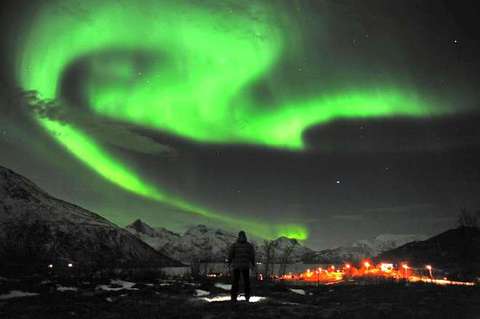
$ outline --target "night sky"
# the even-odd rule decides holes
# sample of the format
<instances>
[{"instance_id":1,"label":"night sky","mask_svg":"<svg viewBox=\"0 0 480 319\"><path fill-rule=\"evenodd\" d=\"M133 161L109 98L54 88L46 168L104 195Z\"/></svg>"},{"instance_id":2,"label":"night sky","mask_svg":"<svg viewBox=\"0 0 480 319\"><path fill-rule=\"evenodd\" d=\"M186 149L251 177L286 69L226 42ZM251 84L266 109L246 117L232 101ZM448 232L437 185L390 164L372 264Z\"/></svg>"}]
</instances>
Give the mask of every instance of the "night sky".
<instances>
[{"instance_id":1,"label":"night sky","mask_svg":"<svg viewBox=\"0 0 480 319\"><path fill-rule=\"evenodd\" d=\"M1 7L0 163L28 177L51 194L94 211L123 226L139 218L152 225L180 231L199 223L236 231L244 229L253 236L272 238L282 235L303 239L312 248L327 248L386 233L431 235L454 226L459 209L480 209L480 69L479 10L474 1L320 1L217 1L211 0L153 1L14 1Z\"/></svg>"}]
</instances>

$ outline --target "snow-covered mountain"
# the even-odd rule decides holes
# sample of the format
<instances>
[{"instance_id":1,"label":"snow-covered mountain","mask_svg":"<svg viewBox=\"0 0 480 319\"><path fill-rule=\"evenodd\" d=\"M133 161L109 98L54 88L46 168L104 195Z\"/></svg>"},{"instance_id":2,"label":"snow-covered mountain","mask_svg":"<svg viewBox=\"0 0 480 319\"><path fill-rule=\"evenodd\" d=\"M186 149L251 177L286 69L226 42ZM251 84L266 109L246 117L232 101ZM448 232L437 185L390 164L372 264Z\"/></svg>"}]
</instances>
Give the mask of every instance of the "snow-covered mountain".
<instances>
[{"instance_id":1,"label":"snow-covered mountain","mask_svg":"<svg viewBox=\"0 0 480 319\"><path fill-rule=\"evenodd\" d=\"M424 240L428 237L424 235L406 234L382 234L371 239L355 241L352 245L329 249L322 250L311 255L308 259L310 262L321 263L331 263L335 264L342 263L346 261L357 262L365 258L372 258L384 252L401 246L407 243Z\"/></svg>"},{"instance_id":2,"label":"snow-covered mountain","mask_svg":"<svg viewBox=\"0 0 480 319\"><path fill-rule=\"evenodd\" d=\"M188 263L194 260L220 262L224 261L228 252L228 248L236 239L237 235L220 229L211 228L204 225L198 225L190 228L182 235L163 228L153 228L141 220L137 220L125 228L139 238L157 250L172 258ZM273 262L281 262L287 257L289 263L294 262L321 263L327 264L331 263L338 264L346 261L357 262L365 258L371 258L381 253L403 245L410 242L424 240L427 236L407 234L383 234L371 239L357 241L348 246L316 251L304 246L295 239L280 237L270 242L273 249ZM265 242L250 241L255 246L257 260L265 262Z\"/></svg>"},{"instance_id":3,"label":"snow-covered mountain","mask_svg":"<svg viewBox=\"0 0 480 319\"><path fill-rule=\"evenodd\" d=\"M302 245L302 244L295 239L288 238L283 236L273 240L274 254L276 261L280 261L285 258L288 253L288 262L299 262L303 260L307 256L308 256L315 252L311 249ZM263 252L261 252L261 256L263 257Z\"/></svg>"},{"instance_id":4,"label":"snow-covered mountain","mask_svg":"<svg viewBox=\"0 0 480 319\"><path fill-rule=\"evenodd\" d=\"M138 219L130 225L125 229L152 247L156 250L164 253L169 256L179 256L175 253L178 247L177 243L178 243L181 238L180 234L175 233L164 228L153 228L139 219Z\"/></svg>"},{"instance_id":5,"label":"snow-covered mountain","mask_svg":"<svg viewBox=\"0 0 480 319\"><path fill-rule=\"evenodd\" d=\"M99 215L67 202L54 198L42 190L26 178L6 168L0 166L0 257L3 266L10 264L20 266L32 266L60 263L61 260L69 260L77 266L94 267L119 267L123 265L148 266L162 266L173 265L178 263L156 251L134 236Z\"/></svg>"},{"instance_id":6,"label":"snow-covered mountain","mask_svg":"<svg viewBox=\"0 0 480 319\"><path fill-rule=\"evenodd\" d=\"M352 247L357 247L362 249L366 251L369 256L373 257L378 255L383 252L399 247L407 243L426 240L428 237L424 235L412 234L382 234L372 239L366 240L360 240L353 243Z\"/></svg>"},{"instance_id":7,"label":"snow-covered mountain","mask_svg":"<svg viewBox=\"0 0 480 319\"><path fill-rule=\"evenodd\" d=\"M212 228L202 225L194 226L190 228L182 235L170 231L164 228L153 228L141 220L137 220L130 225L126 227L127 230L157 250L175 259L185 262L190 262L193 260L223 262L227 256L229 246L237 240L237 235L220 229ZM312 250L301 245L297 240L281 237L272 241L275 259L278 259L284 256L287 250L291 250L289 257L289 261L300 261L306 253L312 253ZM263 244L250 240L256 250L257 260L262 260L264 256Z\"/></svg>"},{"instance_id":8,"label":"snow-covered mountain","mask_svg":"<svg viewBox=\"0 0 480 319\"><path fill-rule=\"evenodd\" d=\"M182 235L163 228L153 228L141 220L137 220L130 225L126 227L127 230L157 250L175 259L186 262L190 262L195 260L202 261L224 261L229 247L236 239L236 235L221 230L208 227L204 225L198 225L190 228Z\"/></svg>"}]
</instances>

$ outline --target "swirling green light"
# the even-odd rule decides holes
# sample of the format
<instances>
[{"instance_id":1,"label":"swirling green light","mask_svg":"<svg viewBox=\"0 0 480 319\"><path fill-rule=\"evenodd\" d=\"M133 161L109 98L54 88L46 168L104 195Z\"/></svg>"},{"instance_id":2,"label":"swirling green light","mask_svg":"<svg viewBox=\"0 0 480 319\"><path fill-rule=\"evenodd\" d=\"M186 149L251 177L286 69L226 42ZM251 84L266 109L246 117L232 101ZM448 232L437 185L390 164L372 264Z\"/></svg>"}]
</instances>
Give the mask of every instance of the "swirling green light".
<instances>
[{"instance_id":1,"label":"swirling green light","mask_svg":"<svg viewBox=\"0 0 480 319\"><path fill-rule=\"evenodd\" d=\"M92 112L97 115L155 129L202 143L239 143L287 149L298 151L305 149L302 133L309 127L342 118L383 117L399 115L420 117L439 112L413 94L392 87L373 90L349 90L344 92L286 101L276 106L258 104L248 88L271 70L281 57L287 34L276 20L275 11L263 2L243 6L241 14L226 6L208 10L182 1L147 1L138 2L94 1L81 2L85 9L74 8L79 15L59 13L59 8L73 8L73 2L65 1L44 5L35 16L18 47L18 79L24 89L38 91L44 99L61 99L60 82L65 72L75 63L83 61L84 82L80 88ZM72 124L62 124L54 120L37 117L38 121L58 141L77 157L104 178L133 193L188 211L224 222L238 225L265 237L287 235L302 239L308 237L305 227L292 225L268 226L245 220L240 222L224 215L196 207L147 182L121 161L103 149L94 139Z\"/></svg>"}]
</instances>

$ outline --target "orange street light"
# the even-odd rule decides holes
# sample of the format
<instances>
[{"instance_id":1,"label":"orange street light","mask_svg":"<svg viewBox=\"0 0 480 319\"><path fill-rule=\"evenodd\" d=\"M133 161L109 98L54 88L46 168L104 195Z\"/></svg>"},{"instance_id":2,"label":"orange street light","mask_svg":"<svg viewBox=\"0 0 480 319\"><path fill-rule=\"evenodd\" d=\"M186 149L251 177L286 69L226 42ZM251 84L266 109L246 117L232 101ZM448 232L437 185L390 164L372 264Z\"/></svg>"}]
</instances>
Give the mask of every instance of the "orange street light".
<instances>
[{"instance_id":1,"label":"orange street light","mask_svg":"<svg viewBox=\"0 0 480 319\"><path fill-rule=\"evenodd\" d=\"M365 270L365 274L368 273L369 269L371 265L367 260L365 263L364 261L364 267L366 268Z\"/></svg>"},{"instance_id":2,"label":"orange street light","mask_svg":"<svg viewBox=\"0 0 480 319\"><path fill-rule=\"evenodd\" d=\"M431 280L433 281L432 266L430 265L426 265L426 269L428 270L429 274Z\"/></svg>"},{"instance_id":3,"label":"orange street light","mask_svg":"<svg viewBox=\"0 0 480 319\"><path fill-rule=\"evenodd\" d=\"M402 267L404 270L404 274L405 280L408 276L408 273L407 273L409 266L407 264L403 264Z\"/></svg>"}]
</instances>

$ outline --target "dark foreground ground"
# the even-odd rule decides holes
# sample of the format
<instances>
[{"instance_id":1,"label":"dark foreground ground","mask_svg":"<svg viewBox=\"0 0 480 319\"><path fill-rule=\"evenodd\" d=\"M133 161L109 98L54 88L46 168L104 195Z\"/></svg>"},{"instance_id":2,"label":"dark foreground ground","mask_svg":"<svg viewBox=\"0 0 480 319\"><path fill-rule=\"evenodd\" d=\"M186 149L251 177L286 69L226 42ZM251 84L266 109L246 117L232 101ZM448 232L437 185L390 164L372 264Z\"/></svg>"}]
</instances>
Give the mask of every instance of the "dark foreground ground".
<instances>
[{"instance_id":1,"label":"dark foreground ground","mask_svg":"<svg viewBox=\"0 0 480 319\"><path fill-rule=\"evenodd\" d=\"M293 287L280 284L254 283L254 295L266 297L263 301L252 303L239 302L236 306L227 301L210 302L194 295L209 292L208 298L225 296L229 293L211 281L201 282L153 280L141 282L137 281L129 287L107 281L101 282L78 281L10 280L0 279L0 318L134 318L148 319L153 318L357 318L361 319L390 318L456 318L480 318L480 287L443 287L428 285L414 285L402 283L348 284L331 286ZM34 296L5 299L1 298L13 290L39 294ZM290 288L302 289L294 292Z\"/></svg>"}]
</instances>

